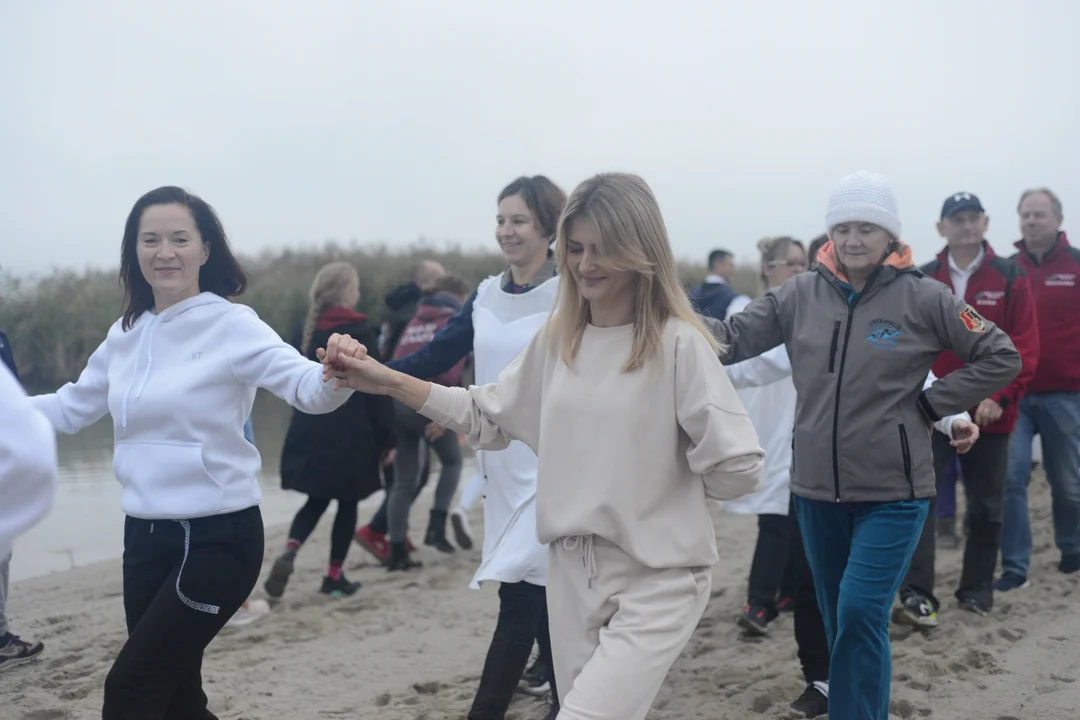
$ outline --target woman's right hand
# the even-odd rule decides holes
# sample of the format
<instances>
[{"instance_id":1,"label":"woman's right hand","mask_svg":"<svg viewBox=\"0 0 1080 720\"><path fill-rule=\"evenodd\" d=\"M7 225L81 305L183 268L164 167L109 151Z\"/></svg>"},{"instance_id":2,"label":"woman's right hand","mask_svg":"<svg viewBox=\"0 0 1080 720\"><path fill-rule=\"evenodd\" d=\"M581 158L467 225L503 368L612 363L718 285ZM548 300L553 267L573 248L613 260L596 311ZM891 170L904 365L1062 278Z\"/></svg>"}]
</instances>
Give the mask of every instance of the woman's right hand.
<instances>
[{"instance_id":1,"label":"woman's right hand","mask_svg":"<svg viewBox=\"0 0 1080 720\"><path fill-rule=\"evenodd\" d=\"M345 387L371 394L388 394L398 373L386 367L368 355L366 347L345 336L335 336L330 338L325 349L317 349L317 355L323 364L323 373L324 381L336 379L336 388Z\"/></svg>"}]
</instances>

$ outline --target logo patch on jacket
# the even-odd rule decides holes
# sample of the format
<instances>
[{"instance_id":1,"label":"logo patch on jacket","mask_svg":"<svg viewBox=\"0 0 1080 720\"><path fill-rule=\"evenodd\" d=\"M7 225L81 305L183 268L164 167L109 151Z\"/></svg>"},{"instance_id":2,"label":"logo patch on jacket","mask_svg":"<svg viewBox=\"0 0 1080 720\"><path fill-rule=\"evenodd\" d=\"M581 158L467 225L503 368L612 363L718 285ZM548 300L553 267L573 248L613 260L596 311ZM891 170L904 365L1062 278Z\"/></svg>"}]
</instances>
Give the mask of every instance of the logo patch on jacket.
<instances>
[{"instance_id":1,"label":"logo patch on jacket","mask_svg":"<svg viewBox=\"0 0 1080 720\"><path fill-rule=\"evenodd\" d=\"M972 332L981 333L986 331L987 326L985 321L971 305L965 305L959 316L967 329Z\"/></svg>"},{"instance_id":2,"label":"logo patch on jacket","mask_svg":"<svg viewBox=\"0 0 1080 720\"><path fill-rule=\"evenodd\" d=\"M882 349L896 349L899 337L903 334L903 330L896 324L888 320L882 319L875 319L870 322L869 327L870 331L865 340L873 346Z\"/></svg>"},{"instance_id":3,"label":"logo patch on jacket","mask_svg":"<svg viewBox=\"0 0 1080 720\"><path fill-rule=\"evenodd\" d=\"M1044 282L1045 286L1058 287L1072 287L1076 285L1076 273L1056 273L1047 276Z\"/></svg>"},{"instance_id":4,"label":"logo patch on jacket","mask_svg":"<svg viewBox=\"0 0 1080 720\"><path fill-rule=\"evenodd\" d=\"M975 295L974 300L976 305L985 306L997 306L999 302L1005 295L1004 291L980 291Z\"/></svg>"}]
</instances>

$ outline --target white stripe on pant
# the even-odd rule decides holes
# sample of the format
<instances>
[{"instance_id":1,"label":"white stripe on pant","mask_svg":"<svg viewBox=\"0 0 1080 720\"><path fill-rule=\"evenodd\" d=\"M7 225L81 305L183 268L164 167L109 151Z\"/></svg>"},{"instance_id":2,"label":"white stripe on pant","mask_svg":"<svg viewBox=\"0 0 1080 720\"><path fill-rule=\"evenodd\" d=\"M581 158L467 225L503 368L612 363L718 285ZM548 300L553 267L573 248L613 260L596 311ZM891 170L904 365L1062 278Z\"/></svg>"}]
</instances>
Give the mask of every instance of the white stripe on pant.
<instances>
[{"instance_id":1,"label":"white stripe on pant","mask_svg":"<svg viewBox=\"0 0 1080 720\"><path fill-rule=\"evenodd\" d=\"M557 720L643 720L669 671L698 624L710 596L712 568L653 569L643 566L619 547L596 536L563 538L550 544L548 586L547 591L553 659L561 709Z\"/></svg>"}]
</instances>

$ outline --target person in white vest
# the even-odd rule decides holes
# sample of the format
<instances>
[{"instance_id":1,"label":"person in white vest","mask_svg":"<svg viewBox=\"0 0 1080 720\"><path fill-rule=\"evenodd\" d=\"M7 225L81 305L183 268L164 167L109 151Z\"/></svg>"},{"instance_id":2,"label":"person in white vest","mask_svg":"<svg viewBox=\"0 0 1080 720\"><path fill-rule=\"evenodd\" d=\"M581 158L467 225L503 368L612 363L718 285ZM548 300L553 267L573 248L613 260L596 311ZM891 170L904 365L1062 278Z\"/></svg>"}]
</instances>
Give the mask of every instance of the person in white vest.
<instances>
[{"instance_id":1,"label":"person in white vest","mask_svg":"<svg viewBox=\"0 0 1080 720\"><path fill-rule=\"evenodd\" d=\"M509 266L505 272L485 279L461 309L429 344L412 355L387 363L389 367L415 378L434 378L472 352L474 356L476 384L490 384L521 353L548 318L555 303L559 283L550 246L555 237L557 222L565 203L565 193L544 175L514 179L499 195L495 236ZM500 613L468 720L502 720L526 669L535 640L540 646L539 658L530 676L524 679L534 692L552 684L546 596L548 548L537 540L535 499L538 467L536 454L524 442L516 441L497 451L480 450L476 456L483 485L484 540L481 564L470 586L477 589L485 582L499 582ZM463 513L450 516L456 533L466 530ZM402 556L405 548L392 548L392 553ZM464 490L475 497L476 486Z\"/></svg>"},{"instance_id":2,"label":"person in white vest","mask_svg":"<svg viewBox=\"0 0 1080 720\"><path fill-rule=\"evenodd\" d=\"M498 449L520 440L539 453L535 524L540 541L550 543L548 593L560 720L644 720L670 668L694 632L709 599L712 571L719 554L706 498L729 500L757 489L765 458L753 427L718 358L719 346L696 314L678 279L674 258L655 196L641 177L622 173L598 175L577 186L557 226L556 257L563 272L556 313L495 382L466 389L438 386L385 368L358 348L342 343L328 346L323 372L355 390L388 394L440 424L465 433L472 447Z\"/></svg>"}]
</instances>

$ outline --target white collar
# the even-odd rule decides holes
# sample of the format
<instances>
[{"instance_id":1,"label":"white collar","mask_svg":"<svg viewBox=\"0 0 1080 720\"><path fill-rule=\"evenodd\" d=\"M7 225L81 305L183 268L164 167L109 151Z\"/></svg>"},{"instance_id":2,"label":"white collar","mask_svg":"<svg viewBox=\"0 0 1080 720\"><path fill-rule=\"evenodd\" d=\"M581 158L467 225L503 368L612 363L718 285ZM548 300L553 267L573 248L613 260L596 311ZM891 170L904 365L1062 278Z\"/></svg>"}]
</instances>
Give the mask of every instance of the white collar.
<instances>
[{"instance_id":1,"label":"white collar","mask_svg":"<svg viewBox=\"0 0 1080 720\"><path fill-rule=\"evenodd\" d=\"M980 244L979 252L967 268L960 268L954 259L951 250L948 254L948 258L950 271L970 275L976 271L985 257L985 248Z\"/></svg>"}]
</instances>

